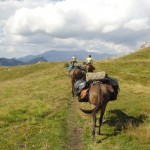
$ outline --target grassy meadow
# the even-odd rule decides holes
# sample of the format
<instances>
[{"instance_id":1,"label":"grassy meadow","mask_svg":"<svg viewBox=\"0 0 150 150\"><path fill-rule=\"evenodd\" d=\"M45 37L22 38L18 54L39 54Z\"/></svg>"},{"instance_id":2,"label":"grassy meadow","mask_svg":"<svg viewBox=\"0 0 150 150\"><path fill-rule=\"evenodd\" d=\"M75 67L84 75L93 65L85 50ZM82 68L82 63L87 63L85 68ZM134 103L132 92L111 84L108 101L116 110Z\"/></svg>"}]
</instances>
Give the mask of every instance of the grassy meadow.
<instances>
[{"instance_id":1,"label":"grassy meadow","mask_svg":"<svg viewBox=\"0 0 150 150\"><path fill-rule=\"evenodd\" d=\"M0 66L0 145L0 149L3 150L66 150L100 150L98 149L105 150L109 149L118 150L150 150L150 93L150 48L147 48L130 54L126 56L115 59L107 59L94 62L97 71L105 70L110 76L118 79L120 84L120 90L118 100L109 102L105 114L104 119L105 121L101 129L103 135L96 135L96 141L92 142L91 138L92 120L91 116L82 113L79 109L80 106L90 108L89 103L79 103L76 96L73 98L71 94L71 87L70 78L67 76L64 62L51 62L32 65L9 67Z\"/></svg>"}]
</instances>

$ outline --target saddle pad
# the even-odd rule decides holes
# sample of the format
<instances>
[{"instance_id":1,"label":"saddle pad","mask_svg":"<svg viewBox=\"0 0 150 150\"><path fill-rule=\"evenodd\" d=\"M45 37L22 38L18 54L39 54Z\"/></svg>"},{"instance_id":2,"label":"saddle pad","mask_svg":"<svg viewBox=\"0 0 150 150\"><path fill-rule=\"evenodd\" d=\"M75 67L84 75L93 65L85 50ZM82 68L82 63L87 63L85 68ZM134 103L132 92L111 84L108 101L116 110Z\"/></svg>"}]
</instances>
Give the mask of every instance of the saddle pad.
<instances>
[{"instance_id":1,"label":"saddle pad","mask_svg":"<svg viewBox=\"0 0 150 150\"><path fill-rule=\"evenodd\" d=\"M101 72L92 73L90 72L86 73L86 81L88 82L90 80L100 80L105 79L106 75L105 71L101 71Z\"/></svg>"},{"instance_id":2,"label":"saddle pad","mask_svg":"<svg viewBox=\"0 0 150 150\"><path fill-rule=\"evenodd\" d=\"M86 95L89 89L90 88L82 90L80 94L80 98L83 99Z\"/></svg>"}]
</instances>

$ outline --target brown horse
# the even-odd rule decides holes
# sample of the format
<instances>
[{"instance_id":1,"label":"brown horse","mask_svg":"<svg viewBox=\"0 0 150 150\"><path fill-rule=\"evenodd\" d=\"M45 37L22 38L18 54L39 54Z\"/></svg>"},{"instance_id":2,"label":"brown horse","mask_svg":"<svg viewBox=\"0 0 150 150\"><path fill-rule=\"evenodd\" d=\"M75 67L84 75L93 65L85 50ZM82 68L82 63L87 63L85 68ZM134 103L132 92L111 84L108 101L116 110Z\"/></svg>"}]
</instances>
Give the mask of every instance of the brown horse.
<instances>
[{"instance_id":1,"label":"brown horse","mask_svg":"<svg viewBox=\"0 0 150 150\"><path fill-rule=\"evenodd\" d=\"M86 70L86 72L92 72L96 69L95 68L92 64L87 64L85 68Z\"/></svg>"},{"instance_id":2,"label":"brown horse","mask_svg":"<svg viewBox=\"0 0 150 150\"><path fill-rule=\"evenodd\" d=\"M89 103L95 108L91 110L86 110L82 108L80 108L81 111L87 114L92 114L93 120L92 138L94 141L95 137L95 132L96 122L97 118L96 115L99 111L102 113L100 113L98 133L100 135L101 133L100 128L102 124L103 116L104 115L106 106L110 99L110 91L109 93L107 85L100 82L96 82L92 84L89 90Z\"/></svg>"},{"instance_id":3,"label":"brown horse","mask_svg":"<svg viewBox=\"0 0 150 150\"><path fill-rule=\"evenodd\" d=\"M95 68L92 64L86 64L86 62L83 62L83 66L85 67L86 72L92 72L96 69Z\"/></svg>"},{"instance_id":4,"label":"brown horse","mask_svg":"<svg viewBox=\"0 0 150 150\"><path fill-rule=\"evenodd\" d=\"M69 74L69 75L71 78L72 92L72 96L74 96L75 95L74 90L74 83L78 80L84 78L85 80L85 75L86 75L84 71L79 68L81 67L76 67L70 71Z\"/></svg>"}]
</instances>

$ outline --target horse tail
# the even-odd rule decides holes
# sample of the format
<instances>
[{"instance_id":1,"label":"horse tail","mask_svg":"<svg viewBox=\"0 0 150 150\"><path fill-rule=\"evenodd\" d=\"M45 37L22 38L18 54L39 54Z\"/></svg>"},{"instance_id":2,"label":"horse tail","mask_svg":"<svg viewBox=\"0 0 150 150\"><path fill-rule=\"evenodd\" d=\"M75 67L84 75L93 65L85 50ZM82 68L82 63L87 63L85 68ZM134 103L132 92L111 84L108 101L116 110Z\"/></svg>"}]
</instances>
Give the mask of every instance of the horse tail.
<instances>
[{"instance_id":1,"label":"horse tail","mask_svg":"<svg viewBox=\"0 0 150 150\"><path fill-rule=\"evenodd\" d=\"M88 110L83 109L85 108L80 108L81 111L87 114L93 114L98 112L101 108L103 104L103 99L101 86L99 83L99 88L100 92L98 94L98 98L97 103L94 109Z\"/></svg>"},{"instance_id":2,"label":"horse tail","mask_svg":"<svg viewBox=\"0 0 150 150\"><path fill-rule=\"evenodd\" d=\"M98 103L95 107L94 109L88 110L83 109L85 108L80 108L81 111L87 114L91 114L96 113L100 110L100 103Z\"/></svg>"}]
</instances>

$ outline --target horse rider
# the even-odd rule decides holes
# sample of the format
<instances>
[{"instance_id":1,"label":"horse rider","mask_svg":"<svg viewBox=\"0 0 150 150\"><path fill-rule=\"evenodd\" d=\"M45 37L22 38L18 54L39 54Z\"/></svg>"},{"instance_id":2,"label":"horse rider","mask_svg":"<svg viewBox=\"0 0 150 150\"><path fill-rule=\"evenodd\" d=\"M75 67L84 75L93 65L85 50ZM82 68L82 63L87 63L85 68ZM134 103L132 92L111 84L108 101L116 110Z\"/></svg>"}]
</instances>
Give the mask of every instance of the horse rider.
<instances>
[{"instance_id":1,"label":"horse rider","mask_svg":"<svg viewBox=\"0 0 150 150\"><path fill-rule=\"evenodd\" d=\"M76 60L76 56L72 56L72 58L70 64L68 68L68 74L69 76L69 72L74 68L76 63L78 63Z\"/></svg>"},{"instance_id":2,"label":"horse rider","mask_svg":"<svg viewBox=\"0 0 150 150\"><path fill-rule=\"evenodd\" d=\"M92 65L93 64L93 60L90 54L86 59L86 63L87 65L91 64Z\"/></svg>"},{"instance_id":3,"label":"horse rider","mask_svg":"<svg viewBox=\"0 0 150 150\"><path fill-rule=\"evenodd\" d=\"M72 64L73 64L77 63L76 58L76 56L72 56L71 63Z\"/></svg>"}]
</instances>

